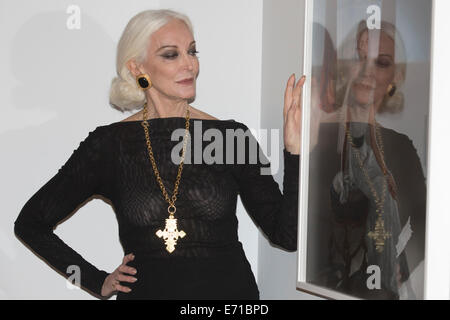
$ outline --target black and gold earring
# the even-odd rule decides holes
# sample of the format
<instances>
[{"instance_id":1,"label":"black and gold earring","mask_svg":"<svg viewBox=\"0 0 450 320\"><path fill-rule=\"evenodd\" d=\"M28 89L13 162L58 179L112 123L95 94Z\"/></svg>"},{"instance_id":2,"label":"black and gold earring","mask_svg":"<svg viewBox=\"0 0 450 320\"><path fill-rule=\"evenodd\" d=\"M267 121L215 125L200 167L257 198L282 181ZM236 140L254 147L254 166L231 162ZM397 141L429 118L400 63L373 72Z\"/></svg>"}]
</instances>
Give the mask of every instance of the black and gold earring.
<instances>
[{"instance_id":1,"label":"black and gold earring","mask_svg":"<svg viewBox=\"0 0 450 320\"><path fill-rule=\"evenodd\" d=\"M146 90L152 87L152 83L148 75L145 74L141 74L136 78L137 84L141 89Z\"/></svg>"},{"instance_id":2,"label":"black and gold earring","mask_svg":"<svg viewBox=\"0 0 450 320\"><path fill-rule=\"evenodd\" d=\"M395 93L397 88L396 87L394 84L390 84L388 87L387 92L390 97L392 97Z\"/></svg>"}]
</instances>

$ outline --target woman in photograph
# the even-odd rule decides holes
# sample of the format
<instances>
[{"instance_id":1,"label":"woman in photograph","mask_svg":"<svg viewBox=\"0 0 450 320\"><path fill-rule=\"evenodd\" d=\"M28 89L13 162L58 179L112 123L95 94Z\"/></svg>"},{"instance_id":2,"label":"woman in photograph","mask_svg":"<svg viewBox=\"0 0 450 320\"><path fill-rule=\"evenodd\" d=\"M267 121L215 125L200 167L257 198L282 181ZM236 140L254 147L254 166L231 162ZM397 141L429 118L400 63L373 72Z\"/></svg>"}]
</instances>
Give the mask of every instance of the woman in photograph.
<instances>
[{"instance_id":1,"label":"woman in photograph","mask_svg":"<svg viewBox=\"0 0 450 320\"><path fill-rule=\"evenodd\" d=\"M79 265L81 286L99 298L107 298L114 294L120 299L259 299L260 295L255 278L238 237L236 210L238 194L249 214L273 244L290 251L297 249L298 173L300 146L301 104L300 99L305 76L298 80L292 74L287 83L284 98L284 169L283 194L271 174L262 174L260 170L271 166L258 149L249 149L250 143L256 141L245 124L235 120L221 120L190 105L195 98L199 64L192 26L188 17L172 10L148 10L138 14L129 21L118 43L116 64L117 76L112 82L110 94L111 106L123 111L140 110L125 120L94 128L58 172L26 202L15 223L15 232L21 240L65 277L68 266ZM55 226L93 195L99 195L109 200L114 209L118 223L120 240L124 250L124 256L119 266L112 272L102 270L91 264L53 233ZM194 163L194 156L187 151L189 136L192 150L203 150L204 145L194 147L194 125L201 122L202 132L215 128L224 138L226 129L248 134L244 149L234 148L233 163ZM170 138L176 129L183 131L182 150L175 148L180 144ZM240 99L224 88L224 98ZM223 159L229 159L228 149L223 146ZM260 159L255 163L247 160L258 155ZM236 163L236 158L246 158L245 163ZM180 155L178 163L173 159L175 154Z\"/></svg>"},{"instance_id":2,"label":"woman in photograph","mask_svg":"<svg viewBox=\"0 0 450 320\"><path fill-rule=\"evenodd\" d=\"M327 74L328 80L321 79L321 83L328 83L330 87L325 90L315 85L315 99L319 101L316 110L323 110L322 115L325 121L319 125L318 144L312 155L312 167L325 168L315 177L320 185L321 195L330 200L321 205L315 218L327 237L311 236L325 249L318 259L315 282L357 297L372 299L417 299L417 285L423 282L423 265L425 241L425 202L426 198L425 179L420 161L412 141L405 135L384 127L377 120L377 114L394 114L403 111L404 98L401 89L406 73L406 58L402 39L393 24L382 21L380 29L368 29L365 21L361 21L354 32L348 37L337 54L339 58ZM320 105L331 103L334 107L325 109ZM319 95L322 90L330 94ZM415 269L414 277L409 277ZM323 157L324 152L330 156Z\"/></svg>"}]
</instances>

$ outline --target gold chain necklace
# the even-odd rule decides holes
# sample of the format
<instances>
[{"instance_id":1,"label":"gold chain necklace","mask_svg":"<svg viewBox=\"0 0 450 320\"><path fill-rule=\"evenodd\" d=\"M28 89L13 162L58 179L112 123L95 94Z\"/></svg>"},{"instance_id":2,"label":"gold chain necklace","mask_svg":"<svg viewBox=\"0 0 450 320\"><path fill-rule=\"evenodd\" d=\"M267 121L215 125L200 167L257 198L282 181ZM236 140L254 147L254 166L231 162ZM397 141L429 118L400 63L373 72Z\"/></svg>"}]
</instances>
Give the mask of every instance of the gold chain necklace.
<instances>
[{"instance_id":1,"label":"gold chain necklace","mask_svg":"<svg viewBox=\"0 0 450 320\"><path fill-rule=\"evenodd\" d=\"M167 251L171 253L175 250L175 246L177 243L178 238L183 238L186 234L183 230L179 231L177 228L177 219L173 217L176 211L175 203L183 167L184 160L189 131L189 106L187 106L186 113L186 124L185 135L183 143L183 150L174 187L174 191L170 199L165 188L156 165L151 145L148 128L148 122L146 121L147 115L147 103L145 103L143 111L143 118L142 125L144 128L148 151L153 170L165 199L169 204L168 208L169 218L165 220L165 230L158 230L156 233L157 236L164 239Z\"/></svg>"},{"instance_id":2,"label":"gold chain necklace","mask_svg":"<svg viewBox=\"0 0 450 320\"><path fill-rule=\"evenodd\" d=\"M377 193L367 171L364 167L359 150L355 146L349 130L347 128L346 134L349 141L357 159L360 167L363 172L374 198L377 207L376 212L378 217L376 221L374 230L368 233L369 238L375 241L376 250L380 253L383 252L385 243L386 240L391 237L391 233L386 232L384 226L384 222L383 217L384 211L383 207L384 205L387 188L387 184L385 174L384 175L382 191L382 196L380 200ZM379 144L382 157L383 165L384 163L384 149L382 140L379 131L379 127L378 123L375 123L376 137L377 143Z\"/></svg>"}]
</instances>

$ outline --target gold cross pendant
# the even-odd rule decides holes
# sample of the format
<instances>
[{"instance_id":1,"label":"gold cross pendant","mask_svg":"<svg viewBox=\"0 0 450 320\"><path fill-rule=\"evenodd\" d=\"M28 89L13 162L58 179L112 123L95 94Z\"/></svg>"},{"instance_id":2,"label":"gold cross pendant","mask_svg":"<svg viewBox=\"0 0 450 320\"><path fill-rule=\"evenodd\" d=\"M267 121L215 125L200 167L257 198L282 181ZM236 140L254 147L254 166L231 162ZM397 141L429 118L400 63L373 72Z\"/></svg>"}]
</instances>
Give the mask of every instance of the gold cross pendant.
<instances>
[{"instance_id":1,"label":"gold cross pendant","mask_svg":"<svg viewBox=\"0 0 450 320\"><path fill-rule=\"evenodd\" d=\"M368 235L371 239L375 241L376 249L379 253L383 252L385 243L385 239L386 240L391 237L391 233L385 232L384 224L384 220L379 216L376 221L374 231L369 231Z\"/></svg>"},{"instance_id":2,"label":"gold cross pendant","mask_svg":"<svg viewBox=\"0 0 450 320\"><path fill-rule=\"evenodd\" d=\"M160 239L162 236L165 241L166 246L166 250L170 253L172 253L175 249L175 245L177 244L177 240L179 237L182 238L187 234L183 231L178 231L177 226L177 219L174 218L171 214L168 219L165 219L166 223L165 228L162 232L162 230L157 230L156 234Z\"/></svg>"}]
</instances>

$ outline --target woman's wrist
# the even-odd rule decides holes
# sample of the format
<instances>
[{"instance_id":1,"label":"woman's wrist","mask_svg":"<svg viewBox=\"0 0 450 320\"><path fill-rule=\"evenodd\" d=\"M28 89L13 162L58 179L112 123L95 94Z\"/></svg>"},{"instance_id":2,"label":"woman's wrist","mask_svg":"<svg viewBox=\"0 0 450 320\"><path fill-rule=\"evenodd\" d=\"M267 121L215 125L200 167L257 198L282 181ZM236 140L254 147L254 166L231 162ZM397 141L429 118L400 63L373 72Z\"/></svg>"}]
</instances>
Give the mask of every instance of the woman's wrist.
<instances>
[{"instance_id":1,"label":"woman's wrist","mask_svg":"<svg viewBox=\"0 0 450 320\"><path fill-rule=\"evenodd\" d=\"M292 155L300 155L300 150L294 150L297 148L293 148L286 146L285 145L285 150Z\"/></svg>"}]
</instances>

